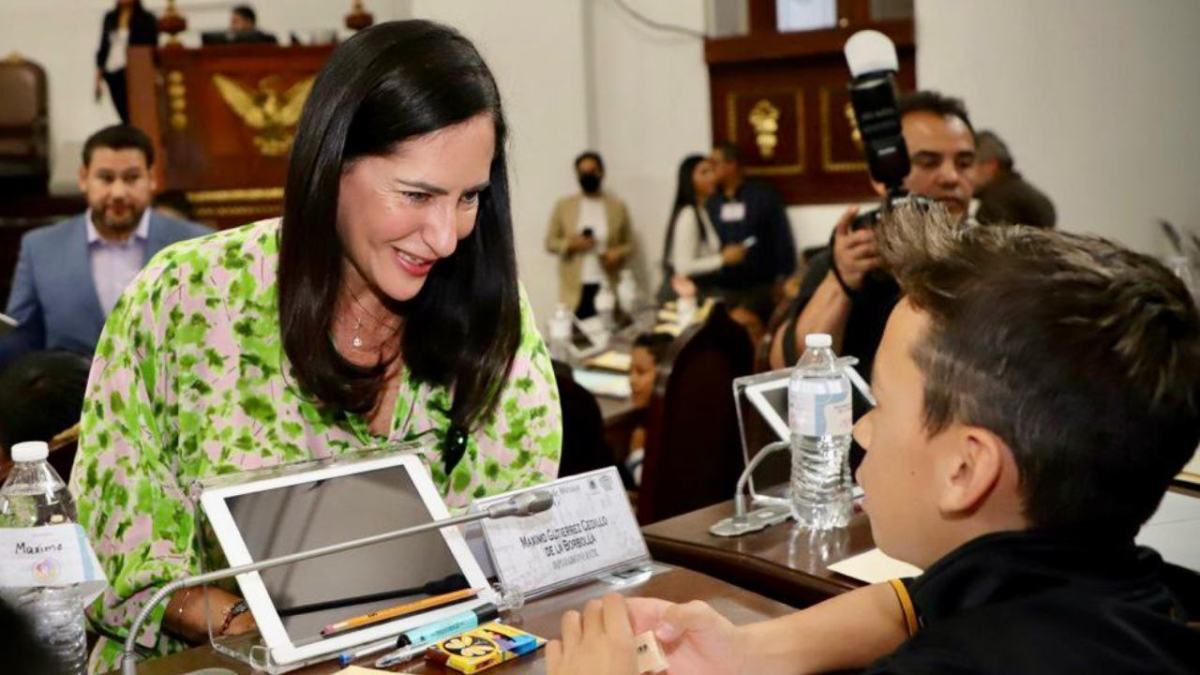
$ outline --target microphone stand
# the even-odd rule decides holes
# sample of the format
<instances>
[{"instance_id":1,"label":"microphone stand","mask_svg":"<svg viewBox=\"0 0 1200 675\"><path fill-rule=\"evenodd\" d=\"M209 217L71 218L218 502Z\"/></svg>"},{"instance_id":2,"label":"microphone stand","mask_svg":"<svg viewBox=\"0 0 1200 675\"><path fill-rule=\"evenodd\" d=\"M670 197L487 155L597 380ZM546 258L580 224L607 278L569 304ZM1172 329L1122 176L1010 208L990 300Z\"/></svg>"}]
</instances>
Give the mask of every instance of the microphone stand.
<instances>
[{"instance_id":1,"label":"microphone stand","mask_svg":"<svg viewBox=\"0 0 1200 675\"><path fill-rule=\"evenodd\" d=\"M257 562L175 580L166 584L153 595L136 617L125 640L121 662L121 675L137 675L136 639L144 623L157 605L176 591L267 569L312 559L448 527L481 520L517 516L522 517L545 511L553 506L553 494L545 491L538 491L518 496L493 506L482 512L467 514L313 549L280 556Z\"/></svg>"},{"instance_id":2,"label":"microphone stand","mask_svg":"<svg viewBox=\"0 0 1200 675\"><path fill-rule=\"evenodd\" d=\"M735 513L733 517L722 519L709 528L710 533L716 536L733 537L761 530L790 518L790 508L781 506L769 506L747 513L745 490L749 480L754 471L765 458L781 450L790 449L790 440L773 442L763 447L748 464L738 480L735 496Z\"/></svg>"}]
</instances>

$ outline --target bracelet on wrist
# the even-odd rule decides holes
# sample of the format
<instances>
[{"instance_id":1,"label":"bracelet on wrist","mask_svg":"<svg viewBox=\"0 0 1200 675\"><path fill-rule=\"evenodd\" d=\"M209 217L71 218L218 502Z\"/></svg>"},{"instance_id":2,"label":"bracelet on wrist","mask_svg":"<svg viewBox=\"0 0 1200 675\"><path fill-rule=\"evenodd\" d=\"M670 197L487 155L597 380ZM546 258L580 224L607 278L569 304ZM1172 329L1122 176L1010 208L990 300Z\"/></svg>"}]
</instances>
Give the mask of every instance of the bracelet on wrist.
<instances>
[{"instance_id":1,"label":"bracelet on wrist","mask_svg":"<svg viewBox=\"0 0 1200 675\"><path fill-rule=\"evenodd\" d=\"M226 611L224 617L223 622L217 634L219 636L225 635L233 621L239 616L249 610L245 600L243 599L230 606Z\"/></svg>"}]
</instances>

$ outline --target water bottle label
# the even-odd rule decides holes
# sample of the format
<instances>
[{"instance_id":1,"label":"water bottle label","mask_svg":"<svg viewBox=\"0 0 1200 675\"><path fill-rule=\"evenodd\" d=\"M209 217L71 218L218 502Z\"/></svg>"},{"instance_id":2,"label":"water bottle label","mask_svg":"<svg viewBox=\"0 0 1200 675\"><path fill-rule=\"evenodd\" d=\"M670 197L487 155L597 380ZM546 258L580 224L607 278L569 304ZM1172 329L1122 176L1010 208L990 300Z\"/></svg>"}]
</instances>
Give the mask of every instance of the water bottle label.
<instances>
[{"instance_id":1,"label":"water bottle label","mask_svg":"<svg viewBox=\"0 0 1200 675\"><path fill-rule=\"evenodd\" d=\"M793 431L802 436L846 435L851 433L853 428L852 409L852 401L847 383L843 380L802 380L791 384L789 396L789 407L791 411Z\"/></svg>"},{"instance_id":2,"label":"water bottle label","mask_svg":"<svg viewBox=\"0 0 1200 675\"><path fill-rule=\"evenodd\" d=\"M70 586L78 584L82 601L90 604L107 585L106 576L81 526L75 523L26 528L0 528L0 588L24 588L48 586Z\"/></svg>"}]
</instances>

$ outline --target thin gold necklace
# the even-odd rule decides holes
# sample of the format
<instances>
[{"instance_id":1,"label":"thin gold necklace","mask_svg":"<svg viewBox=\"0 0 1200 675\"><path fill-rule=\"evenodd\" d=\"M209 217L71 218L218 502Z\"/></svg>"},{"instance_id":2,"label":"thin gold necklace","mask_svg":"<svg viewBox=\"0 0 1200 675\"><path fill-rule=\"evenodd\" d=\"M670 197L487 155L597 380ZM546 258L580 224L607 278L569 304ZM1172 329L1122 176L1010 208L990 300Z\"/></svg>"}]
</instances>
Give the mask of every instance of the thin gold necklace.
<instances>
[{"instance_id":1,"label":"thin gold necklace","mask_svg":"<svg viewBox=\"0 0 1200 675\"><path fill-rule=\"evenodd\" d=\"M355 315L355 325L351 343L352 347L358 350L363 350L364 342L360 336L360 332L363 321L361 316ZM385 321L379 319L363 306L356 296L351 295L352 300L359 308L364 313L375 321L378 325L386 325Z\"/></svg>"}]
</instances>

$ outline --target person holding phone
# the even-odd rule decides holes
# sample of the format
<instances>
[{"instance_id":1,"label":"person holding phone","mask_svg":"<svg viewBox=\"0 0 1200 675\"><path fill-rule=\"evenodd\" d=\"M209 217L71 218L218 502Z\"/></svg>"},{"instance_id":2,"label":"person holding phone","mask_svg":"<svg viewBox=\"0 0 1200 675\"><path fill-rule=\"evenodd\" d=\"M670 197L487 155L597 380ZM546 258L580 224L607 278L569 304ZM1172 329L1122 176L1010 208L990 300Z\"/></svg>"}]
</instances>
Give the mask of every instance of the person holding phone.
<instances>
[{"instance_id":1,"label":"person holding phone","mask_svg":"<svg viewBox=\"0 0 1200 675\"><path fill-rule=\"evenodd\" d=\"M559 199L553 210L545 241L547 251L559 257L560 302L572 307L579 318L587 318L596 314L594 300L603 283L615 289L620 270L627 264L633 249L630 218L624 202L601 188L605 172L603 160L598 152L586 151L575 159L575 171L582 192Z\"/></svg>"},{"instance_id":2,"label":"person holding phone","mask_svg":"<svg viewBox=\"0 0 1200 675\"><path fill-rule=\"evenodd\" d=\"M882 267L873 227L864 219L857 219L858 207L851 207L837 220L831 246L812 258L798 294L772 341L770 364L773 369L794 365L803 351L803 340L808 333L827 333L833 336L835 350L842 355L854 356L859 359L858 371L869 378L872 366L888 317L899 299L899 289L892 274ZM973 170L975 159L975 134L963 102L932 91L918 91L901 96L898 100L903 135L910 155L911 170L903 183L908 192L940 202L959 223L966 220L973 191ZM874 184L882 195L883 185Z\"/></svg>"}]
</instances>

